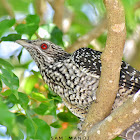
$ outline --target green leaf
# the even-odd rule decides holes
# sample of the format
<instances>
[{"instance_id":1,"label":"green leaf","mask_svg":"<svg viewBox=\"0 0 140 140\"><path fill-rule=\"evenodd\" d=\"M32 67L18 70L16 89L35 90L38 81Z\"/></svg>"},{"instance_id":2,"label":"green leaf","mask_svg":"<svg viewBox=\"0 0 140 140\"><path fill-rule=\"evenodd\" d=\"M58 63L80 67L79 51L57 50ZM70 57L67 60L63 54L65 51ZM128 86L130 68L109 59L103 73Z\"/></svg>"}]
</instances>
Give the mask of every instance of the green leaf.
<instances>
[{"instance_id":1,"label":"green leaf","mask_svg":"<svg viewBox=\"0 0 140 140\"><path fill-rule=\"evenodd\" d=\"M19 80L17 76L16 76L13 72L11 76L11 73L8 73L10 72L5 69L1 68L2 74L0 74L0 79L2 79L2 80L5 84L6 85L12 90L17 90L19 86Z\"/></svg>"},{"instance_id":2,"label":"green leaf","mask_svg":"<svg viewBox=\"0 0 140 140\"><path fill-rule=\"evenodd\" d=\"M18 77L14 74L13 73L12 84L13 84L12 87L13 90L18 90L19 86L19 81Z\"/></svg>"},{"instance_id":3,"label":"green leaf","mask_svg":"<svg viewBox=\"0 0 140 140\"><path fill-rule=\"evenodd\" d=\"M7 127L9 130L10 131L12 132L14 127L15 121L15 115L13 113L9 112L8 108L7 107L1 100L0 98L0 115L1 113L0 118L0 124L1 124Z\"/></svg>"},{"instance_id":4,"label":"green leaf","mask_svg":"<svg viewBox=\"0 0 140 140\"><path fill-rule=\"evenodd\" d=\"M63 39L63 34L61 30L55 25L51 23L52 24L43 25L39 28L41 28L47 31L48 34L47 35L49 34L50 36L51 37L46 39L48 39L54 43L58 45L64 46L63 41L62 37Z\"/></svg>"},{"instance_id":5,"label":"green leaf","mask_svg":"<svg viewBox=\"0 0 140 140\"><path fill-rule=\"evenodd\" d=\"M51 98L60 102L62 102L62 100L60 96L54 96Z\"/></svg>"},{"instance_id":6,"label":"green leaf","mask_svg":"<svg viewBox=\"0 0 140 140\"><path fill-rule=\"evenodd\" d=\"M33 61L31 60L23 64L19 64L14 66L16 68L28 69L29 64Z\"/></svg>"},{"instance_id":7,"label":"green leaf","mask_svg":"<svg viewBox=\"0 0 140 140\"><path fill-rule=\"evenodd\" d=\"M15 19L12 19L8 20L10 19L6 19L0 22L0 35L1 37L4 32L5 32L11 27L15 24Z\"/></svg>"},{"instance_id":8,"label":"green leaf","mask_svg":"<svg viewBox=\"0 0 140 140\"><path fill-rule=\"evenodd\" d=\"M17 98L14 94L12 94L8 97L11 102L15 104L18 104L19 102Z\"/></svg>"},{"instance_id":9,"label":"green leaf","mask_svg":"<svg viewBox=\"0 0 140 140\"><path fill-rule=\"evenodd\" d=\"M75 123L79 122L79 119L70 112L66 113L65 112L61 112L57 114L57 117L61 120L65 122L68 122Z\"/></svg>"},{"instance_id":10,"label":"green leaf","mask_svg":"<svg viewBox=\"0 0 140 140\"><path fill-rule=\"evenodd\" d=\"M20 34L26 34L30 36L31 37L35 32L38 28L39 26L38 25L30 24L20 24L16 26L16 31Z\"/></svg>"},{"instance_id":11,"label":"green leaf","mask_svg":"<svg viewBox=\"0 0 140 140\"><path fill-rule=\"evenodd\" d=\"M23 53L23 48L22 48L18 56L19 63L21 61L22 51ZM24 66L24 65L23 64L23 66ZM28 69L28 66L27 67Z\"/></svg>"},{"instance_id":12,"label":"green leaf","mask_svg":"<svg viewBox=\"0 0 140 140\"><path fill-rule=\"evenodd\" d=\"M17 139L17 140L21 139L19 140L24 140L24 135L23 130L19 129L18 130L18 137L16 137ZM15 140L16 140L16 139L12 138Z\"/></svg>"},{"instance_id":13,"label":"green leaf","mask_svg":"<svg viewBox=\"0 0 140 140\"><path fill-rule=\"evenodd\" d=\"M38 81L38 77L34 75L32 75L27 78L26 79L25 85L24 88L26 93L29 94L31 93L34 87L35 83L39 82Z\"/></svg>"},{"instance_id":14,"label":"green leaf","mask_svg":"<svg viewBox=\"0 0 140 140\"><path fill-rule=\"evenodd\" d=\"M37 114L42 115L51 115L56 116L56 106L55 106L53 101L49 101L48 99L48 102L42 103L36 108L34 108L34 110Z\"/></svg>"},{"instance_id":15,"label":"green leaf","mask_svg":"<svg viewBox=\"0 0 140 140\"><path fill-rule=\"evenodd\" d=\"M10 71L14 69L14 67L8 62L1 58L0 59L0 67L3 66L8 70Z\"/></svg>"},{"instance_id":16,"label":"green leaf","mask_svg":"<svg viewBox=\"0 0 140 140\"><path fill-rule=\"evenodd\" d=\"M40 119L36 118L33 119L33 120L36 124L38 127L35 138L41 140L50 140L51 137L51 133L49 125L44 121Z\"/></svg>"},{"instance_id":17,"label":"green leaf","mask_svg":"<svg viewBox=\"0 0 140 140\"><path fill-rule=\"evenodd\" d=\"M55 128L60 128L61 126L59 121L56 121L52 123L49 125Z\"/></svg>"},{"instance_id":18,"label":"green leaf","mask_svg":"<svg viewBox=\"0 0 140 140\"><path fill-rule=\"evenodd\" d=\"M13 92L9 89L7 90L6 91L1 93L3 96L8 96Z\"/></svg>"},{"instance_id":19,"label":"green leaf","mask_svg":"<svg viewBox=\"0 0 140 140\"><path fill-rule=\"evenodd\" d=\"M44 115L47 110L49 110L49 107L42 103L38 106L40 107L35 108L34 110L37 114L42 115Z\"/></svg>"},{"instance_id":20,"label":"green leaf","mask_svg":"<svg viewBox=\"0 0 140 140\"><path fill-rule=\"evenodd\" d=\"M37 126L32 119L27 119L24 121L25 127L26 125L26 130L27 136L32 137L30 138L34 138L35 134L36 134Z\"/></svg>"},{"instance_id":21,"label":"green leaf","mask_svg":"<svg viewBox=\"0 0 140 140\"><path fill-rule=\"evenodd\" d=\"M112 140L123 140L123 138L117 137L114 139Z\"/></svg>"},{"instance_id":22,"label":"green leaf","mask_svg":"<svg viewBox=\"0 0 140 140\"><path fill-rule=\"evenodd\" d=\"M10 74L6 69L1 69L3 75L0 75L0 77L7 86L12 90L17 90L19 86L19 80L17 76L16 76L13 72L11 76L11 72Z\"/></svg>"},{"instance_id":23,"label":"green leaf","mask_svg":"<svg viewBox=\"0 0 140 140\"><path fill-rule=\"evenodd\" d=\"M0 93L2 90L2 81L0 79Z\"/></svg>"},{"instance_id":24,"label":"green leaf","mask_svg":"<svg viewBox=\"0 0 140 140\"><path fill-rule=\"evenodd\" d=\"M20 103L23 108L26 107L27 107L28 103L29 103L29 99L27 95L23 93L19 92L18 91L19 101L19 105Z\"/></svg>"},{"instance_id":25,"label":"green leaf","mask_svg":"<svg viewBox=\"0 0 140 140\"><path fill-rule=\"evenodd\" d=\"M23 125L26 118L26 116L24 115L19 114L21 113L16 113L16 122L17 122Z\"/></svg>"},{"instance_id":26,"label":"green leaf","mask_svg":"<svg viewBox=\"0 0 140 140\"><path fill-rule=\"evenodd\" d=\"M31 138L42 140L50 140L51 134L49 125L44 121L40 119L36 118L33 118L33 120L31 119L26 119L24 122L24 123L26 127L27 136Z\"/></svg>"},{"instance_id":27,"label":"green leaf","mask_svg":"<svg viewBox=\"0 0 140 140\"><path fill-rule=\"evenodd\" d=\"M50 41L51 41L56 44L59 45L64 46L63 43L63 39L62 41L63 34L61 30L57 27L55 26L52 31L51 33L51 37Z\"/></svg>"},{"instance_id":28,"label":"green leaf","mask_svg":"<svg viewBox=\"0 0 140 140\"><path fill-rule=\"evenodd\" d=\"M10 73L7 69L1 68L2 76L8 79L11 79L13 75L13 72L10 71Z\"/></svg>"},{"instance_id":29,"label":"green leaf","mask_svg":"<svg viewBox=\"0 0 140 140\"><path fill-rule=\"evenodd\" d=\"M15 41L19 39L21 39L21 35L19 34L9 34L8 36L4 37L1 38L1 41Z\"/></svg>"},{"instance_id":30,"label":"green leaf","mask_svg":"<svg viewBox=\"0 0 140 140\"><path fill-rule=\"evenodd\" d=\"M47 100L45 96L41 93L32 93L32 98L37 100L40 101L46 101Z\"/></svg>"},{"instance_id":31,"label":"green leaf","mask_svg":"<svg viewBox=\"0 0 140 140\"><path fill-rule=\"evenodd\" d=\"M19 92L18 92L16 96L16 92L14 93L9 95L9 99L12 103L16 104L20 104L23 108L26 108L29 102L28 96L26 94ZM9 92L10 92L10 91L9 90Z\"/></svg>"},{"instance_id":32,"label":"green leaf","mask_svg":"<svg viewBox=\"0 0 140 140\"><path fill-rule=\"evenodd\" d=\"M15 30L20 34L26 34L30 36L30 37L35 33L39 26L39 21L40 21L38 16L36 15L28 15L26 18L26 24L20 24L16 26Z\"/></svg>"},{"instance_id":33,"label":"green leaf","mask_svg":"<svg viewBox=\"0 0 140 140\"><path fill-rule=\"evenodd\" d=\"M40 20L39 16L35 15L28 15L26 18L26 20L27 24L34 23L32 24L37 24L37 26L40 22Z\"/></svg>"}]
</instances>

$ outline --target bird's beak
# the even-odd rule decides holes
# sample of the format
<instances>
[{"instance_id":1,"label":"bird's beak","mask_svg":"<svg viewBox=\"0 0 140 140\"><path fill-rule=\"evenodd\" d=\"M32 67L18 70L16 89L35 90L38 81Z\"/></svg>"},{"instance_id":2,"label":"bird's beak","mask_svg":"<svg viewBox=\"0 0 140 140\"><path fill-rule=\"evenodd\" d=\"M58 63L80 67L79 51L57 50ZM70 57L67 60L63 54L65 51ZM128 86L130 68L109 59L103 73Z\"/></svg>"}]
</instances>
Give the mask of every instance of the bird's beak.
<instances>
[{"instance_id":1,"label":"bird's beak","mask_svg":"<svg viewBox=\"0 0 140 140\"><path fill-rule=\"evenodd\" d=\"M30 47L31 45L31 41L29 40L23 39L19 39L21 40L16 40L16 44L17 43L23 46L24 47Z\"/></svg>"}]
</instances>

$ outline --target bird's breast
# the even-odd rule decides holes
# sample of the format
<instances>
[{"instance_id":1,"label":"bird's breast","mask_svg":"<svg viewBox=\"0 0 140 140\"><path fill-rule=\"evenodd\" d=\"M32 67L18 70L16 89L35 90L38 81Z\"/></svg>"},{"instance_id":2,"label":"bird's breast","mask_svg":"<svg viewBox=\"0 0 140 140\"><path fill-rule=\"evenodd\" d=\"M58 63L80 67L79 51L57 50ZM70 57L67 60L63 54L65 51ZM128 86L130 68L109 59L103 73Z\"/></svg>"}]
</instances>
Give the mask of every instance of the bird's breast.
<instances>
[{"instance_id":1,"label":"bird's breast","mask_svg":"<svg viewBox=\"0 0 140 140\"><path fill-rule=\"evenodd\" d=\"M44 80L54 92L63 98L64 98L69 102L74 105L82 107L85 107L90 105L96 97L95 96L97 95L95 95L99 82L100 81L96 78L89 75L88 75L82 71L74 64L72 60L64 60L66 61L61 62L63 61L58 62L53 65L50 65L43 70L42 70L41 74Z\"/></svg>"}]
</instances>

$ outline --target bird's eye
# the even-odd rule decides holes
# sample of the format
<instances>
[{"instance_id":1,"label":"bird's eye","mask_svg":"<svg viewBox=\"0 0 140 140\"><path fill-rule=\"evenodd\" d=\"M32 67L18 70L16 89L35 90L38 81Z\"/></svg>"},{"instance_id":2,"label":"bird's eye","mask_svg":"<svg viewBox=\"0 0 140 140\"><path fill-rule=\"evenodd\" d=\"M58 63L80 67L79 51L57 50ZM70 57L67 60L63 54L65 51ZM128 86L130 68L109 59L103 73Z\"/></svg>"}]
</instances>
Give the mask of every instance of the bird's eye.
<instances>
[{"instance_id":1,"label":"bird's eye","mask_svg":"<svg viewBox=\"0 0 140 140\"><path fill-rule=\"evenodd\" d=\"M41 49L45 50L46 49L48 48L48 45L44 43L42 44L41 45Z\"/></svg>"}]
</instances>

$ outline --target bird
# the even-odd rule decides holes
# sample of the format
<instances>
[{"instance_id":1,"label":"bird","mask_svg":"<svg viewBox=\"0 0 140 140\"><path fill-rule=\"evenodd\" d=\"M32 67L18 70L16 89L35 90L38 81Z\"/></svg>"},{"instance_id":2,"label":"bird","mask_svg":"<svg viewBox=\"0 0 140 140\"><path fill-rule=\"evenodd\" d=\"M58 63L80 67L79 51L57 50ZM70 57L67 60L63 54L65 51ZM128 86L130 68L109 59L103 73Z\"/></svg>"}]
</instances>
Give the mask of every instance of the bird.
<instances>
[{"instance_id":1,"label":"bird","mask_svg":"<svg viewBox=\"0 0 140 140\"><path fill-rule=\"evenodd\" d=\"M102 65L101 64L101 56L102 52L97 51L90 48L81 48L77 50L72 54L70 54L65 51L59 46L47 40L31 40L21 39L16 41L16 43L20 44L28 51L35 62L39 69L43 79L48 86L57 94L61 97L66 107L83 122L84 122L87 113L92 103L96 101L96 91L97 91L101 74ZM137 70L124 61L122 61L121 66L120 74L119 87L112 109L113 110L123 104L126 100L134 95L140 88L140 71ZM120 136L129 139L140 140L140 122L136 122L122 133Z\"/></svg>"}]
</instances>

